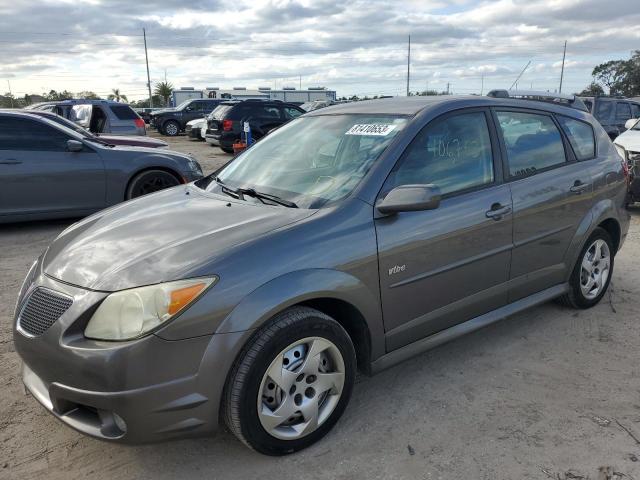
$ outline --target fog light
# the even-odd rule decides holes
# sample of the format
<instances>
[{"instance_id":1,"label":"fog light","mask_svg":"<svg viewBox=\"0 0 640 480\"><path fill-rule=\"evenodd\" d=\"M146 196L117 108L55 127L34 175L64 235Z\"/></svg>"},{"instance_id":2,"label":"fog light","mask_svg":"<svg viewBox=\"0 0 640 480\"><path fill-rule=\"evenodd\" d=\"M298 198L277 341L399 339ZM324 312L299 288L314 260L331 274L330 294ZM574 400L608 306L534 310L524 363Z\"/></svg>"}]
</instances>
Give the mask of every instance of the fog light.
<instances>
[{"instance_id":1,"label":"fog light","mask_svg":"<svg viewBox=\"0 0 640 480\"><path fill-rule=\"evenodd\" d=\"M113 415L113 419L116 426L124 433L126 433L127 427L126 423L119 415L114 412L112 415Z\"/></svg>"}]
</instances>

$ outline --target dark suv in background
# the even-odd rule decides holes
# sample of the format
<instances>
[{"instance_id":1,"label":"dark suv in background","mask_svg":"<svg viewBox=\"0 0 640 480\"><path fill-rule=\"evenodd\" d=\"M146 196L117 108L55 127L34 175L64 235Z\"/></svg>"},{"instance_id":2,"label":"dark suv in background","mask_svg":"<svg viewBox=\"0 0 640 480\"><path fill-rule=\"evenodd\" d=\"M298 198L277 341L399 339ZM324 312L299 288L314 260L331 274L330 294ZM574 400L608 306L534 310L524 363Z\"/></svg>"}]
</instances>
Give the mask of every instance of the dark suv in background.
<instances>
[{"instance_id":1,"label":"dark suv in background","mask_svg":"<svg viewBox=\"0 0 640 480\"><path fill-rule=\"evenodd\" d=\"M612 140L625 131L625 123L632 118L640 118L640 103L621 97L581 97L584 103L586 104L590 111L603 127Z\"/></svg>"},{"instance_id":2,"label":"dark suv in background","mask_svg":"<svg viewBox=\"0 0 640 480\"><path fill-rule=\"evenodd\" d=\"M158 130L162 134L170 136L175 136L184 131L187 123L192 120L204 117L215 109L222 101L221 99L191 99L184 102L175 108L163 109L150 113L150 125Z\"/></svg>"},{"instance_id":3,"label":"dark suv in background","mask_svg":"<svg viewBox=\"0 0 640 480\"><path fill-rule=\"evenodd\" d=\"M210 144L218 146L227 153L233 153L233 143L242 137L242 126L243 122L249 122L253 139L259 139L270 131L307 112L296 105L279 101L251 100L243 101L223 101L208 118L208 122L205 140Z\"/></svg>"}]
</instances>

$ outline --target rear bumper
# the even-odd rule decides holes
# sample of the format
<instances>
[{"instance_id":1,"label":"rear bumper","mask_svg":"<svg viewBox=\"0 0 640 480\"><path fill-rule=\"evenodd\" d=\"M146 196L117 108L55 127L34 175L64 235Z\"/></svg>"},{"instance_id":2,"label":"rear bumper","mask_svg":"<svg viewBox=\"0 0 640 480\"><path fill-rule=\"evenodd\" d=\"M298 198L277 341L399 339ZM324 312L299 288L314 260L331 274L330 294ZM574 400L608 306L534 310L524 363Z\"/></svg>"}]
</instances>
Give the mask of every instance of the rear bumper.
<instances>
[{"instance_id":1,"label":"rear bumper","mask_svg":"<svg viewBox=\"0 0 640 480\"><path fill-rule=\"evenodd\" d=\"M126 342L100 342L84 338L82 331L90 315L106 294L83 290L40 276L34 283L73 297L75 301L64 314L40 336L28 336L19 331L14 321L14 343L23 363L23 383L43 407L64 423L84 434L104 440L132 444L156 442L170 439L210 434L218 428L219 407L227 374L248 332L202 336L183 340L169 341L153 335Z\"/></svg>"},{"instance_id":2,"label":"rear bumper","mask_svg":"<svg viewBox=\"0 0 640 480\"><path fill-rule=\"evenodd\" d=\"M227 148L232 148L235 139L240 137L233 132L224 132L207 130L205 137L206 142L212 145L219 146Z\"/></svg>"}]
</instances>

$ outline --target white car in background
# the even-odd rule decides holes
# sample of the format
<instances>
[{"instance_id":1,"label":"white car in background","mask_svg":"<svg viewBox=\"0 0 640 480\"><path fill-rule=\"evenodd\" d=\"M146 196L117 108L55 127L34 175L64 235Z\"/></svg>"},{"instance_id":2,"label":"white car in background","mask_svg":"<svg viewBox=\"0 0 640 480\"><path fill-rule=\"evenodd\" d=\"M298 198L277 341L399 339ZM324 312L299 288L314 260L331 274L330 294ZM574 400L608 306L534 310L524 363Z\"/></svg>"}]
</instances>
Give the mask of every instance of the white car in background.
<instances>
[{"instance_id":1,"label":"white car in background","mask_svg":"<svg viewBox=\"0 0 640 480\"><path fill-rule=\"evenodd\" d=\"M204 127L204 132L206 132L207 123L206 118L197 118L186 123L185 132L188 137L200 140L204 140L204 133L201 132Z\"/></svg>"},{"instance_id":2,"label":"white car in background","mask_svg":"<svg viewBox=\"0 0 640 480\"><path fill-rule=\"evenodd\" d=\"M625 124L626 131L621 134L614 140L614 144L624 150L624 157L627 163L630 172L629 191L629 199L630 203L640 202L640 119L636 118L628 120Z\"/></svg>"}]
</instances>

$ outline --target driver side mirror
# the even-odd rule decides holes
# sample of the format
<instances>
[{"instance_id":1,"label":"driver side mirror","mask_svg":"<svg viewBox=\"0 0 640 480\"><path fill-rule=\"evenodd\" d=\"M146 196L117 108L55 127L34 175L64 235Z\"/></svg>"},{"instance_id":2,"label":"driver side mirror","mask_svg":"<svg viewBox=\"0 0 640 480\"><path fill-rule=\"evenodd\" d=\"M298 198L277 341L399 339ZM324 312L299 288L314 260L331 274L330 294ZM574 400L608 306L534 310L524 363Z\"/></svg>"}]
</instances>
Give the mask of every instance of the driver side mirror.
<instances>
[{"instance_id":1,"label":"driver side mirror","mask_svg":"<svg viewBox=\"0 0 640 480\"><path fill-rule=\"evenodd\" d=\"M77 140L68 140L67 143L67 150L70 152L79 152L83 150L85 145L81 142Z\"/></svg>"},{"instance_id":2,"label":"driver side mirror","mask_svg":"<svg viewBox=\"0 0 640 480\"><path fill-rule=\"evenodd\" d=\"M634 126L639 120L638 118L633 118L628 120L627 120L625 124L625 129L629 130L633 128Z\"/></svg>"},{"instance_id":3,"label":"driver side mirror","mask_svg":"<svg viewBox=\"0 0 640 480\"><path fill-rule=\"evenodd\" d=\"M378 202L376 208L381 214L389 215L401 212L430 210L438 208L441 200L441 193L439 188L431 183L424 185L405 185L399 186L393 189L387 194L385 198Z\"/></svg>"}]
</instances>

